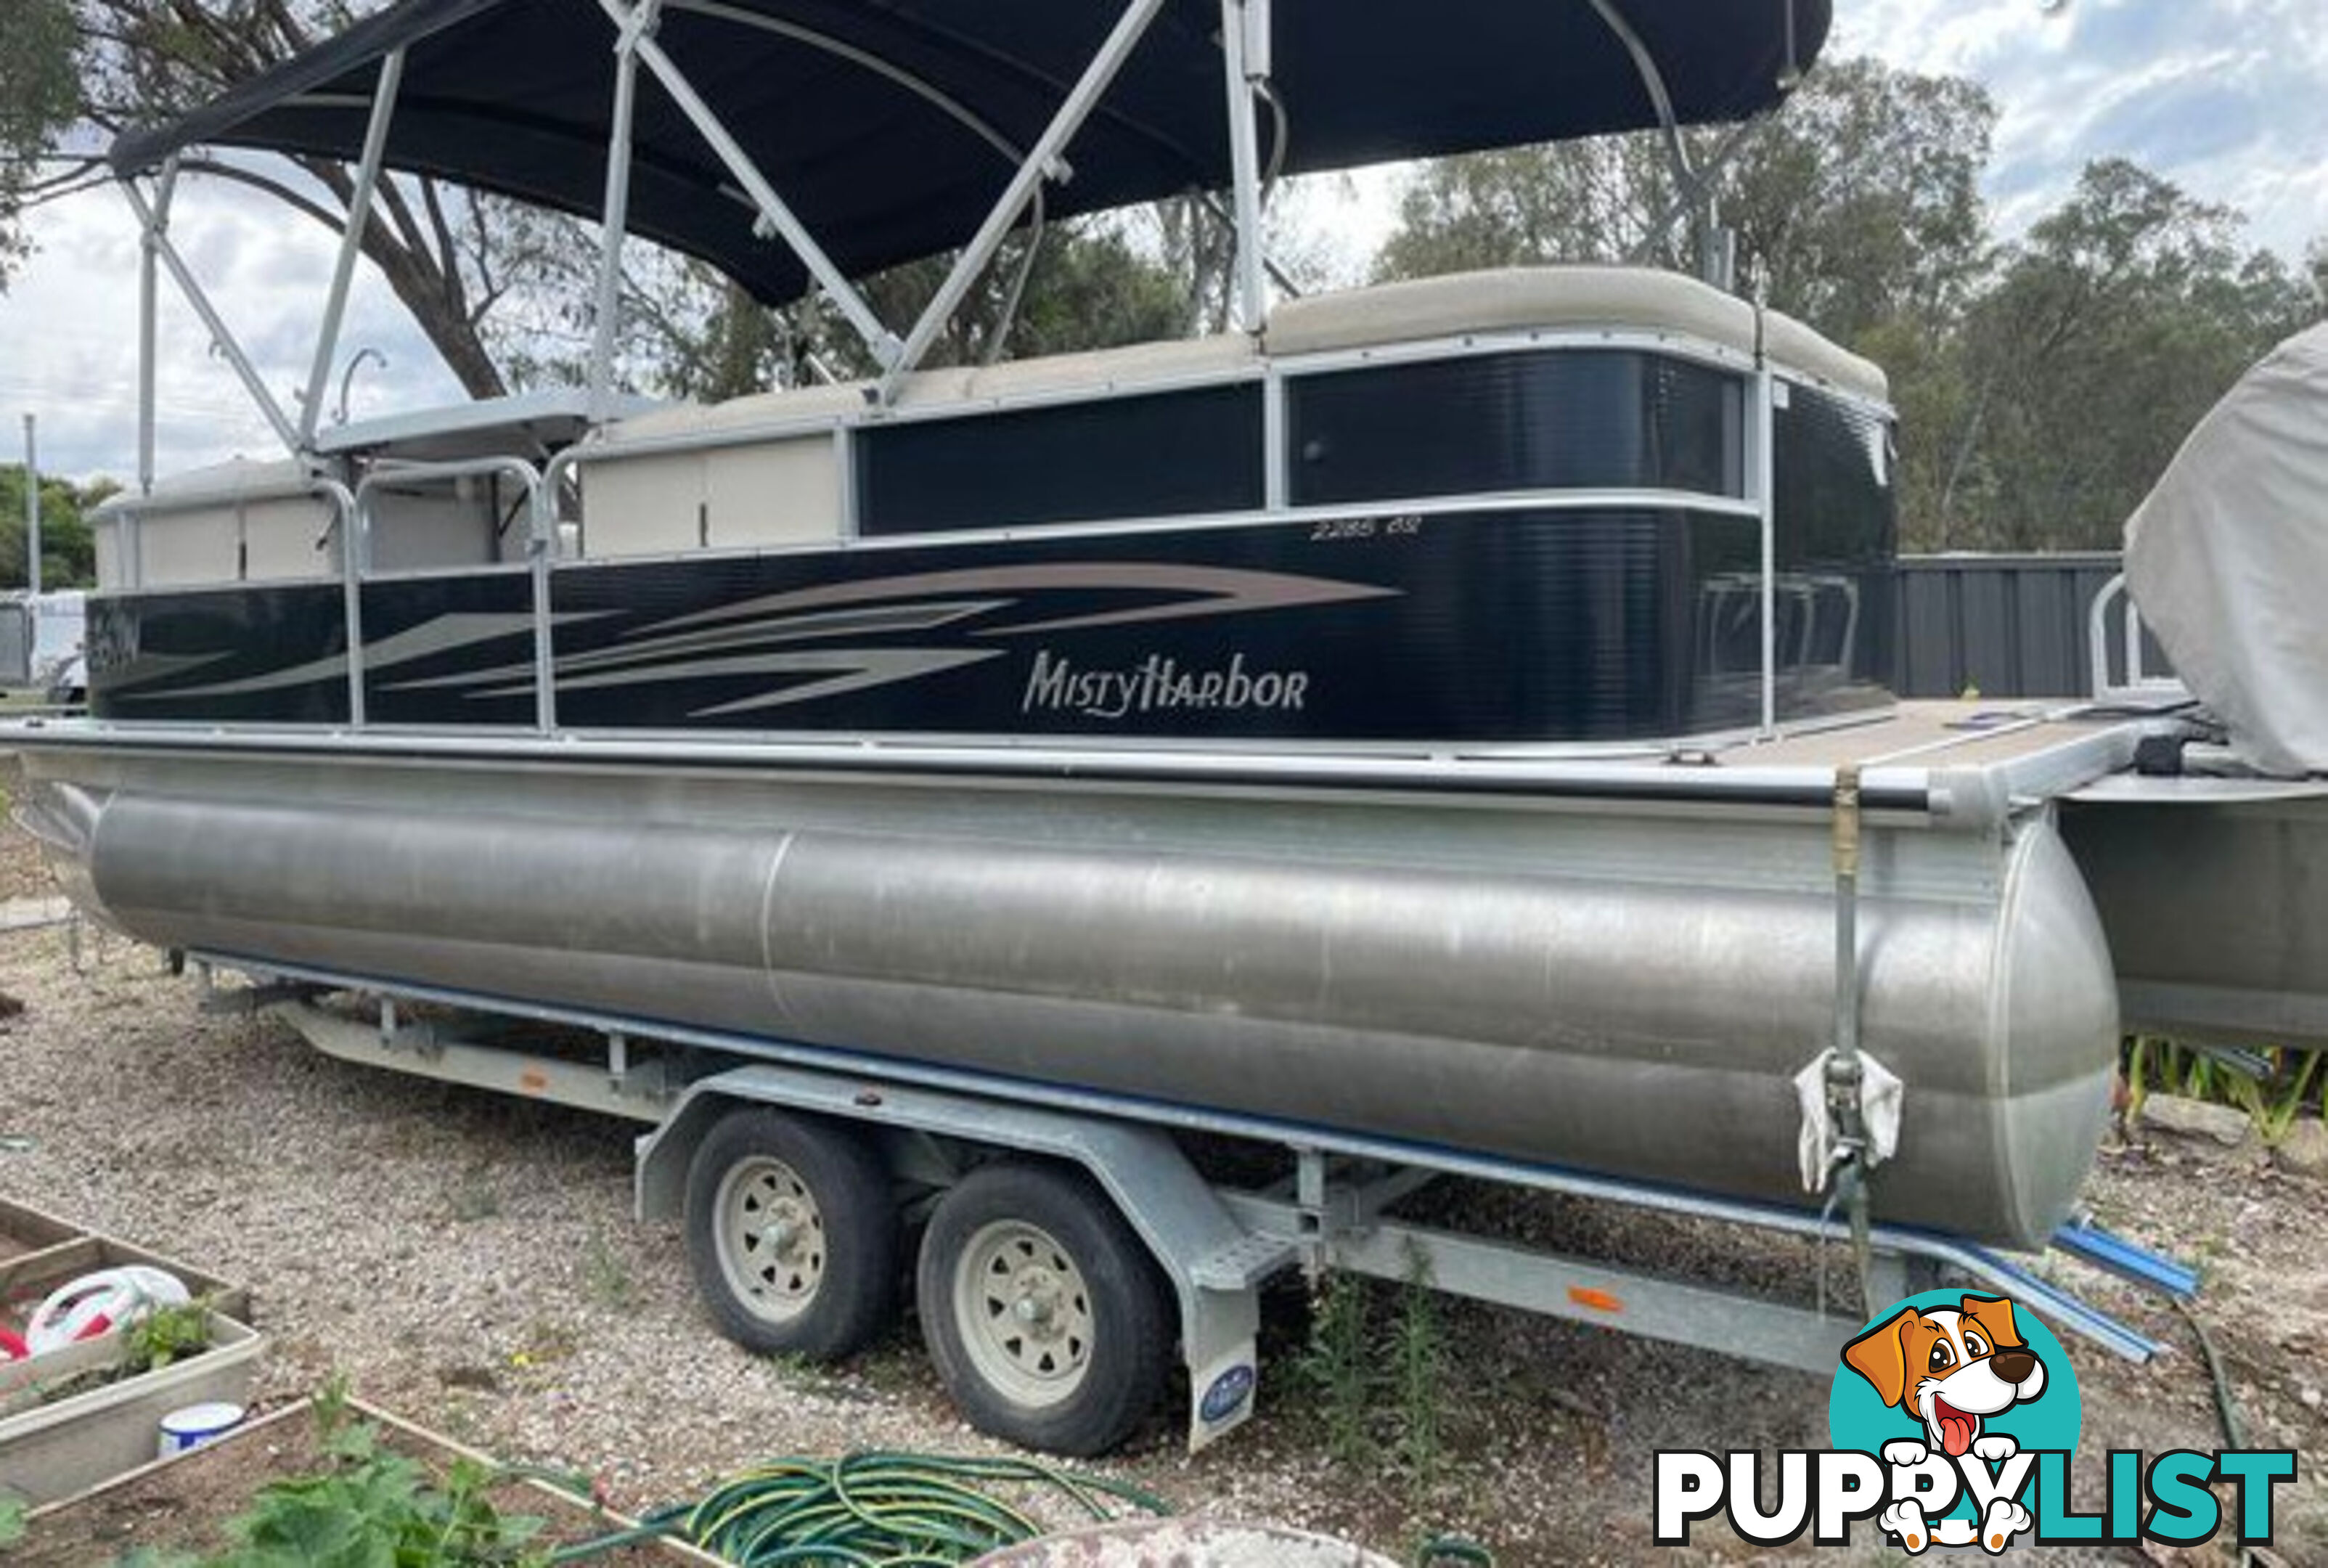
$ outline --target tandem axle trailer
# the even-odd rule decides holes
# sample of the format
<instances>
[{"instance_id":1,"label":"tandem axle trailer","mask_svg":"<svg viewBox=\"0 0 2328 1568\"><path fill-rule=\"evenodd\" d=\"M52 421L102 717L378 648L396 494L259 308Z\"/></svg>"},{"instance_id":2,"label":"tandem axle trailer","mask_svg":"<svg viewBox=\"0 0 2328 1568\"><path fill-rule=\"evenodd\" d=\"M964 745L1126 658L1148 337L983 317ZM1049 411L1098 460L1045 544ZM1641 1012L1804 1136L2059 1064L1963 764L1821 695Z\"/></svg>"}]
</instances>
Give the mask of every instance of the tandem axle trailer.
<instances>
[{"instance_id":1,"label":"tandem axle trailer","mask_svg":"<svg viewBox=\"0 0 2328 1568\"><path fill-rule=\"evenodd\" d=\"M962 1413L984 1432L1028 1447L1087 1455L1119 1443L1163 1396L1175 1355L1187 1374L1187 1446L1199 1450L1243 1422L1254 1408L1261 1289L1289 1271L1344 1271L1813 1372L1829 1371L1865 1311L1826 1301L1827 1280L1860 1274L1879 1304L1957 1278L2011 1294L2052 1322L2139 1363L2163 1347L1999 1251L1934 1232L1877 1224L1859 1256L1842 1217L1384 1139L863 1055L442 991L375 989L360 977L241 964L227 954L195 953L211 1007L279 1017L322 1052L345 1061L625 1118L646 1128L636 1141L636 1211L643 1220L683 1219L693 1272L720 1331L751 1350L844 1357L890 1326L910 1228L923 1231L913 1290L931 1357ZM1398 1202L1450 1176L1804 1238L1815 1246L1819 1304L1809 1306L1398 1218ZM2141 1287L2187 1298L2196 1275L2087 1223L2054 1235L2052 1247ZM573 1028L572 1049L498 1038L516 1020ZM1208 1172L1226 1149L1229 1165L1270 1172L1225 1181ZM249 972L249 987L218 986L218 970Z\"/></svg>"}]
</instances>

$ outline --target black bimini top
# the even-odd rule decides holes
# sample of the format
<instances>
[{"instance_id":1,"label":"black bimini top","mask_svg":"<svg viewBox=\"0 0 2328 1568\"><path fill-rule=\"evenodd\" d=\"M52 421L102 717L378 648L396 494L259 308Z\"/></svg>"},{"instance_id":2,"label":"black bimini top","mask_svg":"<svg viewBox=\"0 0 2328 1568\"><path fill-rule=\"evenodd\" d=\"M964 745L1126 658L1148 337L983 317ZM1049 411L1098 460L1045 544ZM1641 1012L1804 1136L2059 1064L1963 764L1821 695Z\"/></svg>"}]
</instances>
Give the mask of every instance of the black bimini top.
<instances>
[{"instance_id":1,"label":"black bimini top","mask_svg":"<svg viewBox=\"0 0 2328 1568\"><path fill-rule=\"evenodd\" d=\"M845 275L859 276L962 244L974 232L1120 14L1113 0L664 0L656 40ZM381 61L399 46L408 52L387 164L589 217L603 204L615 74L615 24L597 0L405 0L174 123L125 132L109 155L117 174L136 174L196 144L355 160ZM1287 113L1286 172L1312 171L1653 127L1658 116L1626 48L1590 0L1275 0L1272 83ZM1047 189L1049 215L1093 211L1230 183L1218 0L1169 0L1066 154L1072 178ZM1682 124L1735 121L1776 103L1826 38L1831 0L1601 0L1622 17L1656 61ZM708 260L772 305L802 294L805 269L779 239L754 236L754 211L674 99L640 71L629 230Z\"/></svg>"}]
</instances>

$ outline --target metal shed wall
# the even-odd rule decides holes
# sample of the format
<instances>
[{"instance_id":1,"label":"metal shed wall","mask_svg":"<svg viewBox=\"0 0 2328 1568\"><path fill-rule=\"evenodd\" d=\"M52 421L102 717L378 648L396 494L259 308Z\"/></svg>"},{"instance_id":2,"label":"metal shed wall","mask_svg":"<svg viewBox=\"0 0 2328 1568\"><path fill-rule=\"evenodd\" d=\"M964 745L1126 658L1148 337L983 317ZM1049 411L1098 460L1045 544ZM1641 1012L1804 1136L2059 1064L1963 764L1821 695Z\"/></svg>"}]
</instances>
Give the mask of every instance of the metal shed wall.
<instances>
[{"instance_id":1,"label":"metal shed wall","mask_svg":"<svg viewBox=\"0 0 2328 1568\"><path fill-rule=\"evenodd\" d=\"M1907 698L1953 698L1971 690L1995 698L2085 696L2092 690L2087 619L2096 595L2122 568L2117 552L2081 553L2001 555L1955 554L1901 558L1897 564L1897 692ZM2155 675L2170 668L2155 641L2145 637L2146 667ZM2112 647L2122 634L2120 612L2112 614Z\"/></svg>"}]
</instances>

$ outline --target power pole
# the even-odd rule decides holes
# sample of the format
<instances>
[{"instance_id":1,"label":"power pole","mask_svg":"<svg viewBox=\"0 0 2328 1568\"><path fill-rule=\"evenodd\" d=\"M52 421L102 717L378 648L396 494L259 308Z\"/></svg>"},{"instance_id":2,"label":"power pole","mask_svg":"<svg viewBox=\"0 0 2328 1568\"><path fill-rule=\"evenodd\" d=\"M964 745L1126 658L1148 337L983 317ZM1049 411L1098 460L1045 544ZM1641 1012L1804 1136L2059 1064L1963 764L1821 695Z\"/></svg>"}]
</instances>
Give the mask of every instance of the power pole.
<instances>
[{"instance_id":1,"label":"power pole","mask_svg":"<svg viewBox=\"0 0 2328 1568\"><path fill-rule=\"evenodd\" d=\"M40 484L36 454L36 417L29 412L23 415L26 519L27 583L30 595L38 596L41 591L42 556L41 535Z\"/></svg>"}]
</instances>

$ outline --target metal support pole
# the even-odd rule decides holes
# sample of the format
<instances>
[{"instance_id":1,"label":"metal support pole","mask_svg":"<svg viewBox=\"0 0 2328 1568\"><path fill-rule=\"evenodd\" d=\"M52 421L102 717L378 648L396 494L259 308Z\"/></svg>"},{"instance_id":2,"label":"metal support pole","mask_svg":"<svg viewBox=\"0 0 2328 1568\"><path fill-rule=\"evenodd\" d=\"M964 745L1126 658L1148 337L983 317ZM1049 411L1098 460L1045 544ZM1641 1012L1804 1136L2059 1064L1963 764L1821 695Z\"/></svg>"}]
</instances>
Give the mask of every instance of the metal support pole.
<instances>
[{"instance_id":1,"label":"metal support pole","mask_svg":"<svg viewBox=\"0 0 2328 1568\"><path fill-rule=\"evenodd\" d=\"M167 229L178 165L174 155L164 164L158 178L152 221L141 227L140 281L138 481L140 495L151 494L155 475L158 303L157 254L159 235Z\"/></svg>"},{"instance_id":2,"label":"metal support pole","mask_svg":"<svg viewBox=\"0 0 2328 1568\"><path fill-rule=\"evenodd\" d=\"M1702 229L1697 239L1700 275L1704 280L1727 286L1720 277L1719 245L1713 233L1714 215L1710 188L1693 168L1669 91L1654 55L1611 0L1587 0L1597 14L1626 50L1656 116L1684 205L1699 208Z\"/></svg>"},{"instance_id":3,"label":"metal support pole","mask_svg":"<svg viewBox=\"0 0 2328 1568\"><path fill-rule=\"evenodd\" d=\"M385 143L394 115L405 57L401 48L388 52L381 63L342 242L310 371L296 448L303 453L312 448L358 258L385 152Z\"/></svg>"},{"instance_id":4,"label":"metal support pole","mask_svg":"<svg viewBox=\"0 0 2328 1568\"><path fill-rule=\"evenodd\" d=\"M537 482L530 500L527 549L531 596L533 660L536 691L536 728L545 736L557 730L552 567L556 535L556 496L547 484Z\"/></svg>"},{"instance_id":5,"label":"metal support pole","mask_svg":"<svg viewBox=\"0 0 2328 1568\"><path fill-rule=\"evenodd\" d=\"M612 412L613 371L620 307L621 255L625 236L633 153L638 40L651 33L659 17L660 0L643 0L633 14L634 26L626 26L616 44L616 74L602 221L602 247L589 377L590 417L595 422L607 418Z\"/></svg>"},{"instance_id":6,"label":"metal support pole","mask_svg":"<svg viewBox=\"0 0 2328 1568\"><path fill-rule=\"evenodd\" d=\"M1237 324L1245 333L1257 334L1262 329L1265 314L1262 221L1254 104L1255 82L1267 78L1270 0L1221 0L1221 34L1226 85L1233 176L1236 258Z\"/></svg>"},{"instance_id":7,"label":"metal support pole","mask_svg":"<svg viewBox=\"0 0 2328 1568\"><path fill-rule=\"evenodd\" d=\"M1764 360L1753 381L1754 410L1754 491L1759 512L1760 597L1760 730L1765 739L1775 735L1777 718L1775 485L1775 403L1779 382ZM1760 323L1758 306L1758 357Z\"/></svg>"},{"instance_id":8,"label":"metal support pole","mask_svg":"<svg viewBox=\"0 0 2328 1568\"><path fill-rule=\"evenodd\" d=\"M122 181L118 186L137 219L148 232L163 263L261 412L289 452L296 455L301 451L299 435L202 289L185 263L155 224L154 211L130 181Z\"/></svg>"},{"instance_id":9,"label":"metal support pole","mask_svg":"<svg viewBox=\"0 0 2328 1568\"><path fill-rule=\"evenodd\" d=\"M639 37L633 48L760 211L762 225L781 237L837 305L879 363L893 364L900 352L897 340L813 239L675 64L651 38ZM601 6L620 29L632 27L634 13L619 0L600 0Z\"/></svg>"},{"instance_id":10,"label":"metal support pole","mask_svg":"<svg viewBox=\"0 0 2328 1568\"><path fill-rule=\"evenodd\" d=\"M919 361L991 258L1041 180L1053 176L1065 147L1095 108L1161 7L1164 0L1132 0L1035 145L936 294L913 326L901 352L887 366L878 390L878 399L886 405L894 396L897 384Z\"/></svg>"},{"instance_id":11,"label":"metal support pole","mask_svg":"<svg viewBox=\"0 0 2328 1568\"><path fill-rule=\"evenodd\" d=\"M26 549L28 594L37 596L42 590L40 479L36 446L36 416L27 411L23 418L24 438L24 474L26 494Z\"/></svg>"},{"instance_id":12,"label":"metal support pole","mask_svg":"<svg viewBox=\"0 0 2328 1568\"><path fill-rule=\"evenodd\" d=\"M361 579L364 556L368 551L368 539L356 498L345 486L332 479L316 480L312 489L333 505L340 534L343 557L343 588L350 727L361 728L366 719L362 648Z\"/></svg>"}]
</instances>

